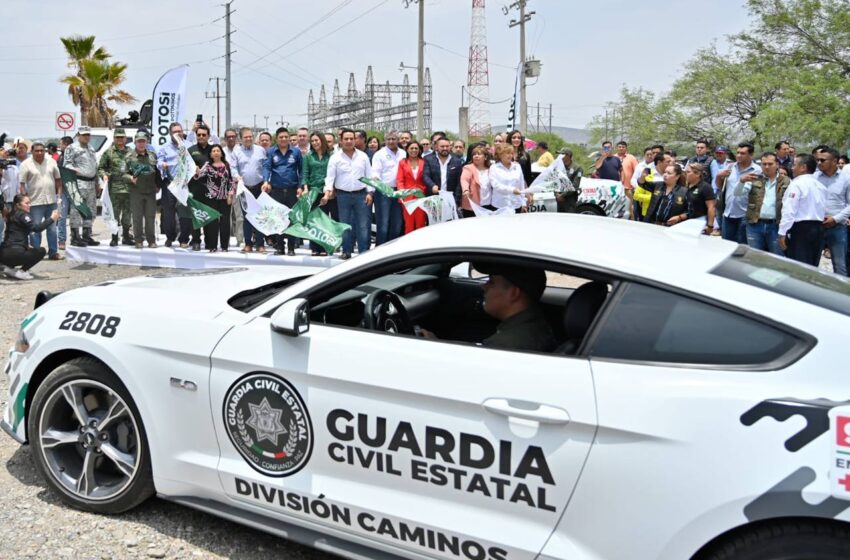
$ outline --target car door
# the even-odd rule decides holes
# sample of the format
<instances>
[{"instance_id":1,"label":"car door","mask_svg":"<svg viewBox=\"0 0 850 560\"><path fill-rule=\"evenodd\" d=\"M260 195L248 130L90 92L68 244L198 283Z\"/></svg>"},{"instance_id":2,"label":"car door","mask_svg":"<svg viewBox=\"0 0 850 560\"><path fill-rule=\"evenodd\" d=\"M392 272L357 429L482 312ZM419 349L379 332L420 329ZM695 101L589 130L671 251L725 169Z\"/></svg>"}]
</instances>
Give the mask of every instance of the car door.
<instances>
[{"instance_id":1,"label":"car door","mask_svg":"<svg viewBox=\"0 0 850 560\"><path fill-rule=\"evenodd\" d=\"M221 450L220 477L225 493L249 507L259 507L267 514L318 525L413 554L450 558L535 558L564 512L584 464L597 427L594 393L588 360L547 354L514 352L315 323L299 337L271 331L269 317L259 317L230 331L212 354L211 397Z\"/></svg>"}]
</instances>

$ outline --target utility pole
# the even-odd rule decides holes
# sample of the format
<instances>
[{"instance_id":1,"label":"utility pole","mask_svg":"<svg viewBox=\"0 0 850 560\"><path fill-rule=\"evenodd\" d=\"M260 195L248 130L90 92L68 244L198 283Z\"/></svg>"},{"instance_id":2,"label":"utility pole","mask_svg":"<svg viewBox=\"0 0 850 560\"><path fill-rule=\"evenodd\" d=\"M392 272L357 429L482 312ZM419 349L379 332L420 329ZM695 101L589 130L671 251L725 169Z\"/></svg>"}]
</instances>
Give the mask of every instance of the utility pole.
<instances>
[{"instance_id":1,"label":"utility pole","mask_svg":"<svg viewBox=\"0 0 850 560\"><path fill-rule=\"evenodd\" d=\"M231 6L233 0L231 0L225 4L226 11L225 18L226 27L225 40L225 83L226 87L225 94L226 99L225 108L225 116L226 128L231 127L231 106L232 102L231 87L231 60L232 56L231 45L231 13L232 15Z\"/></svg>"},{"instance_id":2,"label":"utility pole","mask_svg":"<svg viewBox=\"0 0 850 560\"><path fill-rule=\"evenodd\" d=\"M552 133L552 105L550 102L549 109L549 123L548 132L551 133Z\"/></svg>"},{"instance_id":3,"label":"utility pole","mask_svg":"<svg viewBox=\"0 0 850 560\"><path fill-rule=\"evenodd\" d=\"M215 80L216 84L216 90L214 95L210 92L205 92L205 97L212 99L212 98L216 99L216 117L215 122L217 123L216 134L220 137L221 115L221 105L220 101L223 96L220 93L220 81L223 79L219 77L213 77L209 81Z\"/></svg>"},{"instance_id":4,"label":"utility pole","mask_svg":"<svg viewBox=\"0 0 850 560\"><path fill-rule=\"evenodd\" d=\"M268 122L269 116L267 115L264 116L265 122L265 130L268 130Z\"/></svg>"},{"instance_id":5,"label":"utility pole","mask_svg":"<svg viewBox=\"0 0 850 560\"><path fill-rule=\"evenodd\" d=\"M417 135L420 139L425 135L424 124L424 47L425 43L424 38L424 0L403 0L406 9L413 3L417 3L419 8L418 21L418 50L417 73L417 116L416 121Z\"/></svg>"},{"instance_id":6,"label":"utility pole","mask_svg":"<svg viewBox=\"0 0 850 560\"><path fill-rule=\"evenodd\" d=\"M527 130L526 82L525 24L536 12L532 11L526 14L525 8L528 0L517 0L509 6L503 8L503 12L506 16L510 9L519 9L519 20L512 20L509 24L509 28L520 26L520 55L522 68L521 75L519 109L519 129L524 135Z\"/></svg>"}]
</instances>

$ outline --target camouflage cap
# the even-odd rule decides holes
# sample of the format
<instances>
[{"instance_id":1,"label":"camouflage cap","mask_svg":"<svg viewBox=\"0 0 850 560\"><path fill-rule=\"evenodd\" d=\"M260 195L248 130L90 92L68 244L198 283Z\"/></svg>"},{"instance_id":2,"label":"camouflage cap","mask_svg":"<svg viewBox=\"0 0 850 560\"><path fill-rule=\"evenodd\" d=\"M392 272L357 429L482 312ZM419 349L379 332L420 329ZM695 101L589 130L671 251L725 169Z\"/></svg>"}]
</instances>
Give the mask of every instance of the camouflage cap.
<instances>
[{"instance_id":1,"label":"camouflage cap","mask_svg":"<svg viewBox=\"0 0 850 560\"><path fill-rule=\"evenodd\" d=\"M134 141L143 140L147 141L148 139L147 135L143 132L137 132L134 138Z\"/></svg>"},{"instance_id":2,"label":"camouflage cap","mask_svg":"<svg viewBox=\"0 0 850 560\"><path fill-rule=\"evenodd\" d=\"M124 128L115 128L114 130L113 137L117 138L120 137L126 137L126 133Z\"/></svg>"},{"instance_id":3,"label":"camouflage cap","mask_svg":"<svg viewBox=\"0 0 850 560\"><path fill-rule=\"evenodd\" d=\"M77 131L79 135L83 135L92 133L91 132L91 130L89 126L80 126Z\"/></svg>"}]
</instances>

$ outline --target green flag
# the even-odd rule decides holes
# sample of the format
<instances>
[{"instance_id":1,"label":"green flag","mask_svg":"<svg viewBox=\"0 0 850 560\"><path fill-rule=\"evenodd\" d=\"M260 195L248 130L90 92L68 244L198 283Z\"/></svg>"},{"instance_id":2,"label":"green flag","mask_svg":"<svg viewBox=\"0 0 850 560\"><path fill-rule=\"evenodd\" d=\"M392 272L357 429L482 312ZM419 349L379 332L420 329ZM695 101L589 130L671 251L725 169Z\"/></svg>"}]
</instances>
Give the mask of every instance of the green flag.
<instances>
[{"instance_id":1,"label":"green flag","mask_svg":"<svg viewBox=\"0 0 850 560\"><path fill-rule=\"evenodd\" d=\"M373 188L385 196L395 199L401 199L413 196L416 198L420 198L424 196L424 194L421 190L416 188L397 190L379 180L364 177L359 179L359 181Z\"/></svg>"},{"instance_id":2,"label":"green flag","mask_svg":"<svg viewBox=\"0 0 850 560\"><path fill-rule=\"evenodd\" d=\"M75 171L60 166L60 176L63 184L63 188L68 195L72 205L76 208L81 217L85 220L91 220L93 216L92 210L86 204L79 190Z\"/></svg>"},{"instance_id":3,"label":"green flag","mask_svg":"<svg viewBox=\"0 0 850 560\"><path fill-rule=\"evenodd\" d=\"M220 218L221 214L216 210L196 200L190 195L186 202L191 212L193 225L193 229L201 229L206 225Z\"/></svg>"},{"instance_id":4,"label":"green flag","mask_svg":"<svg viewBox=\"0 0 850 560\"><path fill-rule=\"evenodd\" d=\"M284 234L313 241L323 247L329 255L336 251L342 243L343 234L352 227L351 226L334 221L318 207L308 213L304 223L297 223L293 218L291 226L285 230ZM295 211L294 206L289 216Z\"/></svg>"},{"instance_id":5,"label":"green flag","mask_svg":"<svg viewBox=\"0 0 850 560\"><path fill-rule=\"evenodd\" d=\"M321 193L319 189L313 188L315 189L309 189L307 193L301 196L292 207L288 216L291 224L298 224L305 225L316 201L317 201Z\"/></svg>"}]
</instances>

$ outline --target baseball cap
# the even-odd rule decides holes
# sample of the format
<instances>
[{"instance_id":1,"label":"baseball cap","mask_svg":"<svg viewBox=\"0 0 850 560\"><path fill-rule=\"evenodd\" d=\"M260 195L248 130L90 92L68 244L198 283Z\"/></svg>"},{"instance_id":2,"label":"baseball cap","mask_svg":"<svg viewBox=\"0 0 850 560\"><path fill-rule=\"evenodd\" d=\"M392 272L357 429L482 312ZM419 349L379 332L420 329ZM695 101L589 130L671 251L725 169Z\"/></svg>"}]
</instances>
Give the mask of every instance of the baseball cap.
<instances>
[{"instance_id":1,"label":"baseball cap","mask_svg":"<svg viewBox=\"0 0 850 560\"><path fill-rule=\"evenodd\" d=\"M134 138L134 141L143 140L147 141L147 135L143 132L137 132Z\"/></svg>"},{"instance_id":2,"label":"baseball cap","mask_svg":"<svg viewBox=\"0 0 850 560\"><path fill-rule=\"evenodd\" d=\"M510 265L504 265L496 263L473 263L473 268L483 274L503 276L512 284L519 288L533 301L539 301L546 287L546 278L545 271L541 269Z\"/></svg>"},{"instance_id":3,"label":"baseball cap","mask_svg":"<svg viewBox=\"0 0 850 560\"><path fill-rule=\"evenodd\" d=\"M113 137L126 137L126 133L124 128L119 128L114 129Z\"/></svg>"},{"instance_id":4,"label":"baseball cap","mask_svg":"<svg viewBox=\"0 0 850 560\"><path fill-rule=\"evenodd\" d=\"M726 147L722 146L717 146L714 151L716 152L714 153L728 153L728 149Z\"/></svg>"},{"instance_id":5,"label":"baseball cap","mask_svg":"<svg viewBox=\"0 0 850 560\"><path fill-rule=\"evenodd\" d=\"M77 131L79 135L83 135L92 133L89 126L80 126Z\"/></svg>"}]
</instances>

